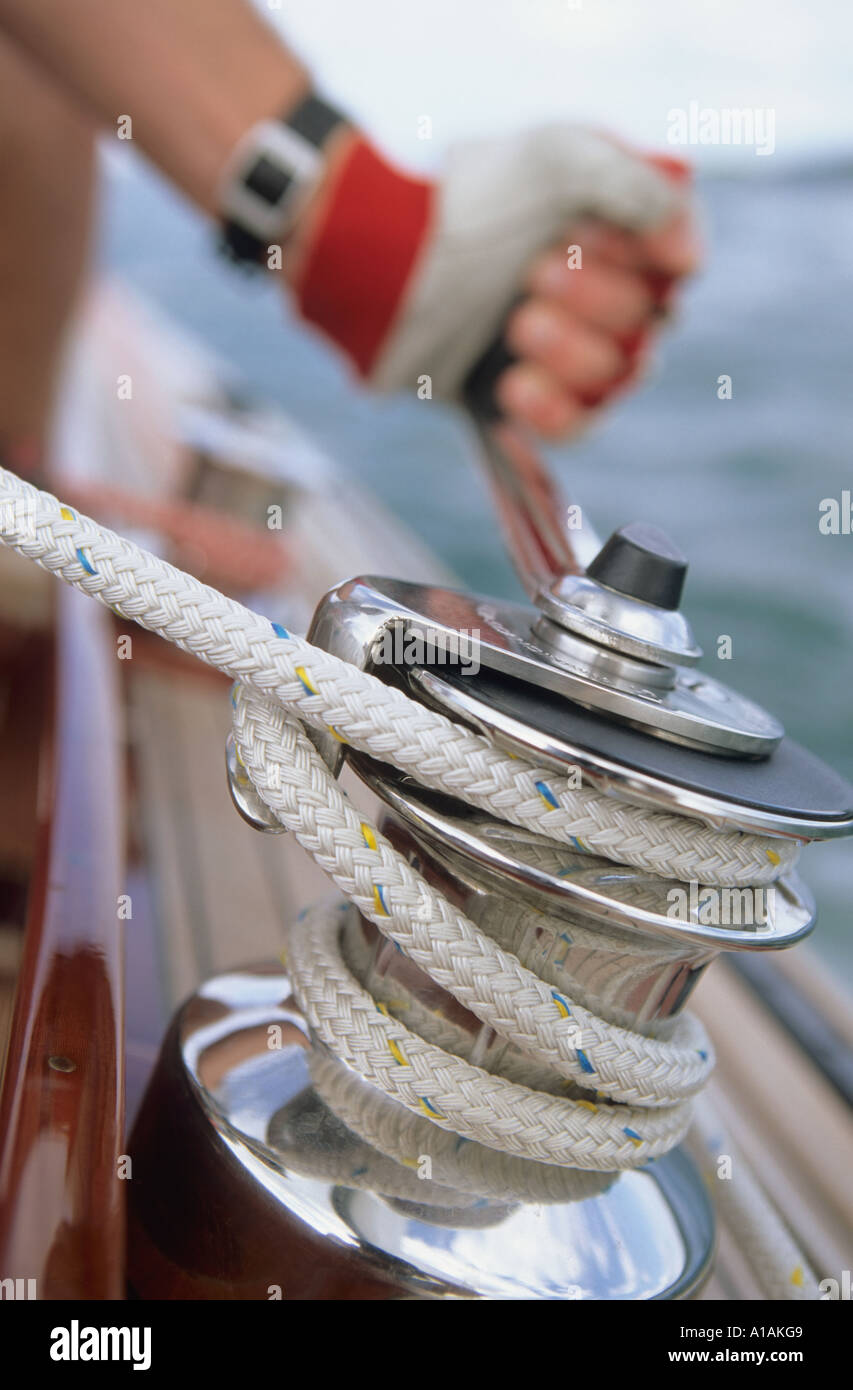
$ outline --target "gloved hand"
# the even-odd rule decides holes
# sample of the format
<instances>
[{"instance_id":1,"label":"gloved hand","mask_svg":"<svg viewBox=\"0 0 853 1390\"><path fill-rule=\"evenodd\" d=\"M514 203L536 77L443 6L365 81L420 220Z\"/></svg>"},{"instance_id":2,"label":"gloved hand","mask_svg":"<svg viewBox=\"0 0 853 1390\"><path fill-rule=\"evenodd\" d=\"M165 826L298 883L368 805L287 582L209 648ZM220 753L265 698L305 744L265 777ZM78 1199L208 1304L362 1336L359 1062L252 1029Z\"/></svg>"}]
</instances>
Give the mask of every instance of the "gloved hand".
<instances>
[{"instance_id":1,"label":"gloved hand","mask_svg":"<svg viewBox=\"0 0 853 1390\"><path fill-rule=\"evenodd\" d=\"M451 151L441 183L411 178L390 167L359 134L349 136L297 231L292 277L301 312L345 349L363 376L383 390L416 389L429 377L432 394L453 400L474 364L501 331L517 361L498 378L495 395L504 413L550 437L563 437L583 427L592 410L639 375L652 330L675 280L695 268L697 253L687 210L683 168L673 161L644 159L600 134L569 125L555 125L512 137L463 145Z\"/></svg>"}]
</instances>

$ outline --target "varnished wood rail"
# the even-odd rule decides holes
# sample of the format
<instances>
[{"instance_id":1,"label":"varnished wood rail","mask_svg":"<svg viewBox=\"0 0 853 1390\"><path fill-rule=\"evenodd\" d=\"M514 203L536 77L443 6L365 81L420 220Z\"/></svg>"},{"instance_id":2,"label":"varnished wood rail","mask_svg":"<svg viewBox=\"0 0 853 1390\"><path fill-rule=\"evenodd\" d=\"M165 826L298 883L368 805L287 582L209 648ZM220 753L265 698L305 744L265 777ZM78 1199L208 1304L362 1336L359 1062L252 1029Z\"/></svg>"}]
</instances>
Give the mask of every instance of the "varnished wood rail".
<instances>
[{"instance_id":1,"label":"varnished wood rail","mask_svg":"<svg viewBox=\"0 0 853 1390\"><path fill-rule=\"evenodd\" d=\"M114 1299L124 1297L124 1185L120 1173L123 1134L123 930L133 924L119 918L124 838L121 735L114 640L108 615L85 596L64 589L58 593L53 706L41 750L39 842L30 894L27 928L0 1103L0 1278L34 1280L38 1298Z\"/></svg>"}]
</instances>

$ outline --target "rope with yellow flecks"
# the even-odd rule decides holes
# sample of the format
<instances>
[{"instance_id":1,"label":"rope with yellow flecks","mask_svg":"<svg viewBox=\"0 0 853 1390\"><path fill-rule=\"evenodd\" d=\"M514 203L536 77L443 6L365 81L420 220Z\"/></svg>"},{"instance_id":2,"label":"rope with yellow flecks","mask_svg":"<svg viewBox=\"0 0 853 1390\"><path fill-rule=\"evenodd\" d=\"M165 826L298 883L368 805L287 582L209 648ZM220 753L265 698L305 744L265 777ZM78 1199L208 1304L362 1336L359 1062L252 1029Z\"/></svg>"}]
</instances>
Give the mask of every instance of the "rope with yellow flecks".
<instances>
[{"instance_id":1,"label":"rope with yellow flecks","mask_svg":"<svg viewBox=\"0 0 853 1390\"><path fill-rule=\"evenodd\" d=\"M710 1048L697 1022L684 1015L669 1041L656 1040L607 1022L552 988L478 928L424 880L347 800L303 728L309 724L497 817L579 849L671 878L729 885L770 883L793 865L800 846L770 837L717 831L695 821L610 799L501 751L480 736L304 641L0 468L0 540L109 607L236 679L234 726L238 750L258 794L359 910L459 1001L513 1045L508 1074L496 1077L466 1058L464 1040L429 1033L415 1006L397 1015L366 992L339 948L340 921L326 910L310 913L290 931L288 950L296 991L316 1034L344 1063L420 1120L508 1155L574 1169L606 1172L642 1165L680 1142L691 1121L691 1102L712 1069ZM569 1098L548 1080L582 1084L596 1100Z\"/></svg>"}]
</instances>

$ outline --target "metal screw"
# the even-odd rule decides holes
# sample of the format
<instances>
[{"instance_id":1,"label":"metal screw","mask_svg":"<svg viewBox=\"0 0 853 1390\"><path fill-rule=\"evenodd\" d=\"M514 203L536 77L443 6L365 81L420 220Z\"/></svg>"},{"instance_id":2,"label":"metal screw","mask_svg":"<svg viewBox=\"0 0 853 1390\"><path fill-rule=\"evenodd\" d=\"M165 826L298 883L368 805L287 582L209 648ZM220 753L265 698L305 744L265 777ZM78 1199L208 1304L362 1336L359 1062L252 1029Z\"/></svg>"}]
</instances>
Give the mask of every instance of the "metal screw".
<instances>
[{"instance_id":1,"label":"metal screw","mask_svg":"<svg viewBox=\"0 0 853 1390\"><path fill-rule=\"evenodd\" d=\"M76 1062L66 1057L60 1056L51 1056L48 1060L48 1065L52 1070L64 1073L70 1073L75 1071L77 1066Z\"/></svg>"}]
</instances>

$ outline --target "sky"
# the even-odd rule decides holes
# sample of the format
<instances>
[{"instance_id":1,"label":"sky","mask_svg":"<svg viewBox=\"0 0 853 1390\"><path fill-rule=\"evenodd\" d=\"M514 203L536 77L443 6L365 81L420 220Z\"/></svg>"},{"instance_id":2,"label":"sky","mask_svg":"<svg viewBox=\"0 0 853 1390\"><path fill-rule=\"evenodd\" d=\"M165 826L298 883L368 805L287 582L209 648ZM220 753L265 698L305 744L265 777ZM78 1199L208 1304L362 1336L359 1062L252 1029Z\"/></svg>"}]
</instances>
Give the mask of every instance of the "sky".
<instances>
[{"instance_id":1,"label":"sky","mask_svg":"<svg viewBox=\"0 0 853 1390\"><path fill-rule=\"evenodd\" d=\"M853 6L842 0L563 0L256 0L257 7L275 23L311 66L319 83L397 157L415 168L429 169L439 162L444 145L463 136L487 134L559 118L603 125L645 146L666 148L672 110L732 108L774 113L774 159L757 156L754 146L708 145L682 150L699 164L744 170L807 158L811 152L842 153L853 151ZM432 121L431 138L420 137L423 115Z\"/></svg>"}]
</instances>

